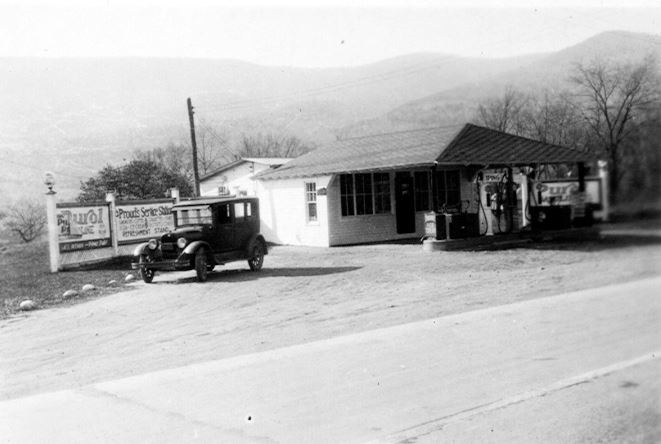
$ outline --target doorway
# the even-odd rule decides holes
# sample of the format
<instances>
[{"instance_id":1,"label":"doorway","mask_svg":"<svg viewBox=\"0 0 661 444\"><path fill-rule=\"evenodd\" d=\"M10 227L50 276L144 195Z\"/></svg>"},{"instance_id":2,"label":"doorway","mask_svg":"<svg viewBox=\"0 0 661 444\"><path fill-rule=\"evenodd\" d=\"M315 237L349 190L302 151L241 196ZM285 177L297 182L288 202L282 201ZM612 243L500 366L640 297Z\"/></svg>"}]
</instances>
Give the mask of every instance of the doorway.
<instances>
[{"instance_id":1,"label":"doorway","mask_svg":"<svg viewBox=\"0 0 661 444\"><path fill-rule=\"evenodd\" d=\"M395 201L397 232L398 234L413 233L416 231L415 224L414 190L413 183L413 178L409 173L403 172L397 172L395 178Z\"/></svg>"}]
</instances>

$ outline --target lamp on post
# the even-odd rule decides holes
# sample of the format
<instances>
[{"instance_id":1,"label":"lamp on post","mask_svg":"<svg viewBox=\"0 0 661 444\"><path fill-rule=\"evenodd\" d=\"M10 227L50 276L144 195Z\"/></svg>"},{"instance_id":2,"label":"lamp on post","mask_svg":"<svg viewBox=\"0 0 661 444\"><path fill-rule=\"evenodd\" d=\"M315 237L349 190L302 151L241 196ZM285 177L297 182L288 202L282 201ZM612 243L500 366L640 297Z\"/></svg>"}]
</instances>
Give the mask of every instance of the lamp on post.
<instances>
[{"instance_id":1,"label":"lamp on post","mask_svg":"<svg viewBox=\"0 0 661 444\"><path fill-rule=\"evenodd\" d=\"M46 195L47 222L48 228L49 251L50 261L50 272L57 272L59 268L59 248L58 229L56 209L56 202L55 197L56 193L53 189L55 182L55 175L51 172L46 172L44 176L44 183L48 188Z\"/></svg>"},{"instance_id":2,"label":"lamp on post","mask_svg":"<svg viewBox=\"0 0 661 444\"><path fill-rule=\"evenodd\" d=\"M53 173L51 172L46 172L44 176L44 183L48 188L49 192L47 193L51 194L54 194L53 188L55 184L55 177Z\"/></svg>"}]
</instances>

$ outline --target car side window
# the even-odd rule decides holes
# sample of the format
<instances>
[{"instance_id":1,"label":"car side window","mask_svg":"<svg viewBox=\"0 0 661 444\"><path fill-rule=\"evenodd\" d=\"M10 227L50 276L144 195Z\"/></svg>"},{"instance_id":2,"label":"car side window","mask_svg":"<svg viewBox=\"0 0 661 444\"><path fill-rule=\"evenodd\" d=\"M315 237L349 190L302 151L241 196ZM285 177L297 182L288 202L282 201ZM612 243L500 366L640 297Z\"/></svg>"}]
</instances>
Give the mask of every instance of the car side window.
<instances>
[{"instance_id":1,"label":"car side window","mask_svg":"<svg viewBox=\"0 0 661 444\"><path fill-rule=\"evenodd\" d=\"M230 206L229 204L223 204L225 205L220 205L218 208L218 220L219 224L227 224L231 223L231 219Z\"/></svg>"},{"instance_id":2,"label":"car side window","mask_svg":"<svg viewBox=\"0 0 661 444\"><path fill-rule=\"evenodd\" d=\"M251 218L253 214L252 207L252 202L246 202L246 216L247 218Z\"/></svg>"},{"instance_id":3,"label":"car side window","mask_svg":"<svg viewBox=\"0 0 661 444\"><path fill-rule=\"evenodd\" d=\"M239 203L234 203L234 208L235 222L239 223L244 221L245 219L245 209L244 202L237 202Z\"/></svg>"}]
</instances>

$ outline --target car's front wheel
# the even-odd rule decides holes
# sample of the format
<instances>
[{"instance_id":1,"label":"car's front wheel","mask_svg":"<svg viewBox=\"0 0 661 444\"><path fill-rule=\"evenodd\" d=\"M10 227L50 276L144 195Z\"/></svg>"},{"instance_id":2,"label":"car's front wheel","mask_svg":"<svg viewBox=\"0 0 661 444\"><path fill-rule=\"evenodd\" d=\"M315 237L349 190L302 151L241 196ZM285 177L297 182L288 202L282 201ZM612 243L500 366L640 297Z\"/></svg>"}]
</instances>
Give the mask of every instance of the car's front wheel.
<instances>
[{"instance_id":1,"label":"car's front wheel","mask_svg":"<svg viewBox=\"0 0 661 444\"><path fill-rule=\"evenodd\" d=\"M251 252L251 255L248 261L249 266L252 271L258 271L262 268L264 260L264 247L261 242L256 242Z\"/></svg>"},{"instance_id":2,"label":"car's front wheel","mask_svg":"<svg viewBox=\"0 0 661 444\"><path fill-rule=\"evenodd\" d=\"M139 261L140 269L139 267L141 277L145 283L151 283L153 280L155 274L155 270L148 268L147 263L151 262L151 258L147 255L144 254L140 256Z\"/></svg>"},{"instance_id":3,"label":"car's front wheel","mask_svg":"<svg viewBox=\"0 0 661 444\"><path fill-rule=\"evenodd\" d=\"M207 280L208 276L208 263L206 253L206 251L202 248L197 251L195 258L195 269L198 282L203 282Z\"/></svg>"}]
</instances>

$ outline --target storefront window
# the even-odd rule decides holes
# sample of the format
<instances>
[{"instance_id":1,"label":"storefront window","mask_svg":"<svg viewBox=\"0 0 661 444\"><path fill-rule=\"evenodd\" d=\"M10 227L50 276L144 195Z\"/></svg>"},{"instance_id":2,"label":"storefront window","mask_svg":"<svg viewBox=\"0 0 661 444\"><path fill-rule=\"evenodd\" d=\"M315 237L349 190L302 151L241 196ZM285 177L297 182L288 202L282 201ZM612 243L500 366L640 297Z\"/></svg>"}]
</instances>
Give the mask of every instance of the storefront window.
<instances>
[{"instance_id":1,"label":"storefront window","mask_svg":"<svg viewBox=\"0 0 661 444\"><path fill-rule=\"evenodd\" d=\"M345 174L340 176L340 185L341 207L341 212L342 216L351 216L355 215L354 206L354 197L353 176L350 174Z\"/></svg>"},{"instance_id":2,"label":"storefront window","mask_svg":"<svg viewBox=\"0 0 661 444\"><path fill-rule=\"evenodd\" d=\"M449 210L454 210L460 203L460 176L458 170L444 170L436 172L437 204L438 209L442 209L444 207Z\"/></svg>"},{"instance_id":3,"label":"storefront window","mask_svg":"<svg viewBox=\"0 0 661 444\"><path fill-rule=\"evenodd\" d=\"M348 174L340 175L340 188L341 208L342 216L382 214L391 212L390 173L363 173L354 175Z\"/></svg>"},{"instance_id":4,"label":"storefront window","mask_svg":"<svg viewBox=\"0 0 661 444\"><path fill-rule=\"evenodd\" d=\"M430 209L430 176L429 172L415 172L415 203L416 211L425 211Z\"/></svg>"},{"instance_id":5,"label":"storefront window","mask_svg":"<svg viewBox=\"0 0 661 444\"><path fill-rule=\"evenodd\" d=\"M374 181L374 199L375 213L389 213L391 210L390 185L390 177L389 173L374 173L373 177Z\"/></svg>"},{"instance_id":6,"label":"storefront window","mask_svg":"<svg viewBox=\"0 0 661 444\"><path fill-rule=\"evenodd\" d=\"M359 215L373 214L372 199L373 199L372 192L371 174L355 174L355 190L356 210L356 214Z\"/></svg>"}]
</instances>

